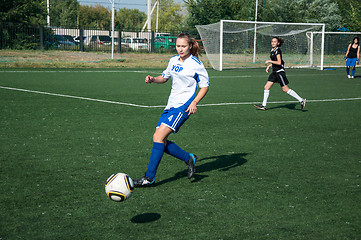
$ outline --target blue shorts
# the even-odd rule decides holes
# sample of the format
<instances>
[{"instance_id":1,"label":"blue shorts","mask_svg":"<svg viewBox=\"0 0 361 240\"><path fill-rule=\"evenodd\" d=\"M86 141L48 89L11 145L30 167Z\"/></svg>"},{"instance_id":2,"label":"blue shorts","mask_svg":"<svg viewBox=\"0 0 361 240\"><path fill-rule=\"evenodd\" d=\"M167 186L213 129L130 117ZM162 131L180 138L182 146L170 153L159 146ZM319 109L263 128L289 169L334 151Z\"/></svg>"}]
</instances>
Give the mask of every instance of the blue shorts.
<instances>
[{"instance_id":1,"label":"blue shorts","mask_svg":"<svg viewBox=\"0 0 361 240\"><path fill-rule=\"evenodd\" d=\"M183 124L189 117L188 113L179 108L170 108L172 109L164 110L164 111L161 115L161 116L157 125L157 128L162 124L166 125L168 127L174 131L174 133L178 132L179 129Z\"/></svg>"},{"instance_id":2,"label":"blue shorts","mask_svg":"<svg viewBox=\"0 0 361 240\"><path fill-rule=\"evenodd\" d=\"M356 64L357 58L347 58L346 62L346 66L356 66Z\"/></svg>"}]
</instances>

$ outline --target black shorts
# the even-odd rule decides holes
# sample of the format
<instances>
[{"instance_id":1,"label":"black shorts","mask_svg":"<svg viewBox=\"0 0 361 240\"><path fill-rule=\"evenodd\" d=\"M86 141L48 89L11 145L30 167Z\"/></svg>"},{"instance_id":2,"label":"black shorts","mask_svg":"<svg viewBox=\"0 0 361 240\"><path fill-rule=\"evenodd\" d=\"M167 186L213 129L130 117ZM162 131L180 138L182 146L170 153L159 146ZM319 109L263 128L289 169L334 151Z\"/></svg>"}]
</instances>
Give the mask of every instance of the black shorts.
<instances>
[{"instance_id":1,"label":"black shorts","mask_svg":"<svg viewBox=\"0 0 361 240\"><path fill-rule=\"evenodd\" d=\"M281 71L277 72L272 72L269 76L268 81L270 81L274 83L279 83L281 86L282 87L289 84L289 82L284 71Z\"/></svg>"}]
</instances>

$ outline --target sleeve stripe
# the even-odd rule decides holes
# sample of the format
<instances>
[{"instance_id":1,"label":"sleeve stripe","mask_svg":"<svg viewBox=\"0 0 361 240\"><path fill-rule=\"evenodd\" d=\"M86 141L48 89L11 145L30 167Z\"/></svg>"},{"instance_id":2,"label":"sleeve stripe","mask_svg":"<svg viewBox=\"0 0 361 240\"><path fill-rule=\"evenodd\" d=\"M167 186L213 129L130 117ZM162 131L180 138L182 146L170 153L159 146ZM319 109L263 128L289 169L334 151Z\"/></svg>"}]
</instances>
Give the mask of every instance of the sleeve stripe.
<instances>
[{"instance_id":1,"label":"sleeve stripe","mask_svg":"<svg viewBox=\"0 0 361 240\"><path fill-rule=\"evenodd\" d=\"M201 61L195 57L193 56L192 55L192 59L199 64L201 64Z\"/></svg>"}]
</instances>

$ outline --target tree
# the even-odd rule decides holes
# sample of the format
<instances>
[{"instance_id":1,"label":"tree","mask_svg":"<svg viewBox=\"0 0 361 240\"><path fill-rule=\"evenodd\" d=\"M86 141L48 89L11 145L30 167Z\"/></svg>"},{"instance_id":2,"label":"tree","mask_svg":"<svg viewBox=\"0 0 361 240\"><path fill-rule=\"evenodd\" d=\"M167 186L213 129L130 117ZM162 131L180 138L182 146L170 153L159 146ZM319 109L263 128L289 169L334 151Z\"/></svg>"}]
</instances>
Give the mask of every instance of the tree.
<instances>
[{"instance_id":1,"label":"tree","mask_svg":"<svg viewBox=\"0 0 361 240\"><path fill-rule=\"evenodd\" d=\"M109 10L103 6L97 5L95 7L91 6L82 6L81 4L80 9L80 21L79 19L80 26L84 27L95 28L104 28L110 30L111 28L111 14Z\"/></svg>"},{"instance_id":2,"label":"tree","mask_svg":"<svg viewBox=\"0 0 361 240\"><path fill-rule=\"evenodd\" d=\"M42 25L46 23L46 4L41 0L0 0L0 22L5 23L5 22L10 23L20 23L30 25Z\"/></svg>"},{"instance_id":3,"label":"tree","mask_svg":"<svg viewBox=\"0 0 361 240\"><path fill-rule=\"evenodd\" d=\"M46 24L46 5L40 0L0 0L0 29L1 27L0 36L1 42L0 48L27 49L37 49L39 45L40 34L38 26ZM2 43L7 43L4 47Z\"/></svg>"},{"instance_id":4,"label":"tree","mask_svg":"<svg viewBox=\"0 0 361 240\"><path fill-rule=\"evenodd\" d=\"M80 6L77 0L50 0L51 5L50 6L50 11L51 25L54 26L61 26L71 28L77 27L78 23L78 19Z\"/></svg>"},{"instance_id":5,"label":"tree","mask_svg":"<svg viewBox=\"0 0 361 240\"><path fill-rule=\"evenodd\" d=\"M336 30L341 24L341 18L338 6L333 0L267 0L261 6L261 1L259 1L258 12L257 18L259 22L261 18L262 20L270 22L286 22L315 23L326 23L327 30ZM196 24L208 24L217 22L222 19L243 20L254 20L255 6L255 0L185 0L188 10L190 14L187 22L189 27L193 29Z\"/></svg>"},{"instance_id":6,"label":"tree","mask_svg":"<svg viewBox=\"0 0 361 240\"><path fill-rule=\"evenodd\" d=\"M361 2L358 0L335 0L335 1L339 6L340 11L342 18L342 26L349 29L351 31L361 31L361 23L360 25L361 19Z\"/></svg>"},{"instance_id":7,"label":"tree","mask_svg":"<svg viewBox=\"0 0 361 240\"><path fill-rule=\"evenodd\" d=\"M341 25L342 16L339 13L339 9L337 3L332 2L332 0L315 0L310 3L308 8L307 11L304 11L304 18L307 22L324 23L326 24L326 30L333 31L337 30Z\"/></svg>"},{"instance_id":8,"label":"tree","mask_svg":"<svg viewBox=\"0 0 361 240\"><path fill-rule=\"evenodd\" d=\"M180 4L174 2L174 0L160 0L159 16L158 25L159 23L158 30L161 31L179 31L184 28L184 21L185 17L182 13L182 8ZM156 24L156 9L153 13L152 20L152 29L155 30ZM153 5L155 2L155 0L153 0Z\"/></svg>"},{"instance_id":9,"label":"tree","mask_svg":"<svg viewBox=\"0 0 361 240\"><path fill-rule=\"evenodd\" d=\"M137 9L131 9L123 8L116 11L115 18L115 25L119 27L119 29L128 30L140 30L144 24L147 18L147 15L143 12L142 12Z\"/></svg>"},{"instance_id":10,"label":"tree","mask_svg":"<svg viewBox=\"0 0 361 240\"><path fill-rule=\"evenodd\" d=\"M218 22L222 19L231 20L249 20L250 10L254 8L254 1L246 0L184 0L188 10L189 14L186 20L186 24L189 32L195 34L196 32L195 25L201 25L213 23Z\"/></svg>"},{"instance_id":11,"label":"tree","mask_svg":"<svg viewBox=\"0 0 361 240\"><path fill-rule=\"evenodd\" d=\"M337 4L331 0L271 0L273 1L268 1L265 12L265 21L289 22L310 23L326 23L326 30L336 30L341 24L341 17L339 13L339 9Z\"/></svg>"}]
</instances>

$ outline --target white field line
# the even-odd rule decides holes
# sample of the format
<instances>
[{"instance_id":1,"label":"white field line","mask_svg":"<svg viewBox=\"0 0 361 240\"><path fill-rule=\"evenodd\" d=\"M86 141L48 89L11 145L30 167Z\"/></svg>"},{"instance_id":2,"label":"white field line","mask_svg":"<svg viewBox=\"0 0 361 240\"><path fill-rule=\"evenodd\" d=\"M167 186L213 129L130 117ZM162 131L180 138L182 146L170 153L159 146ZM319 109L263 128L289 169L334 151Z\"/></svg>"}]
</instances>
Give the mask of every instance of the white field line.
<instances>
[{"instance_id":1,"label":"white field line","mask_svg":"<svg viewBox=\"0 0 361 240\"><path fill-rule=\"evenodd\" d=\"M135 107L146 108L163 108L166 106L162 105L157 105L153 106L143 105L128 103L112 101L98 99L83 97L69 95L52 93L39 91L15 88L10 87L0 86L1 89L13 90L14 91L19 91L38 94L48 95L61 97L77 99L91 101L106 103L122 105ZM216 106L237 105L248 105L259 104L259 100L258 102L242 102L224 103L204 104L200 104L197 106ZM350 98L332 99L310 100L308 98L307 102L327 102L346 101L350 101L361 100L361 97L357 98ZM297 101L274 101L272 102L267 102L271 104L282 103L297 103Z\"/></svg>"},{"instance_id":2,"label":"white field line","mask_svg":"<svg viewBox=\"0 0 361 240\"><path fill-rule=\"evenodd\" d=\"M256 101L258 102L242 102L228 103L224 103L206 104L200 104L196 106L216 106L235 105L247 105L260 104L260 101ZM351 98L335 99L311 100L307 99L307 103L312 102L329 102L344 101L348 101L361 100L361 96L360 98ZM288 103L298 103L298 101L275 101L271 102L266 102L269 104Z\"/></svg>"},{"instance_id":3,"label":"white field line","mask_svg":"<svg viewBox=\"0 0 361 240\"><path fill-rule=\"evenodd\" d=\"M264 75L258 75L260 74L254 75L245 75L227 76L210 76L210 79L226 79L231 78L235 79L240 78L254 78L261 77L266 79L267 80L269 74L267 74L266 71ZM287 76L312 76L317 78L317 75L313 74L293 74L288 73ZM322 74L322 76L334 76L334 74Z\"/></svg>"},{"instance_id":4,"label":"white field line","mask_svg":"<svg viewBox=\"0 0 361 240\"><path fill-rule=\"evenodd\" d=\"M0 88L5 89L17 91L27 92L32 93L48 95L61 97L77 99L84 100L99 102L106 103L116 104L130 106L144 108L151 108L166 107L164 106L153 106L141 105L129 103L120 102L112 101L97 99L69 95L60 94L45 92L31 90L15 88L0 86Z\"/></svg>"},{"instance_id":5,"label":"white field line","mask_svg":"<svg viewBox=\"0 0 361 240\"><path fill-rule=\"evenodd\" d=\"M142 70L142 71L135 71L123 70L125 71L119 70L76 70L72 71L62 70L34 70L30 71L26 70L3 70L5 71L0 71L0 73L148 73L149 71Z\"/></svg>"}]
</instances>

